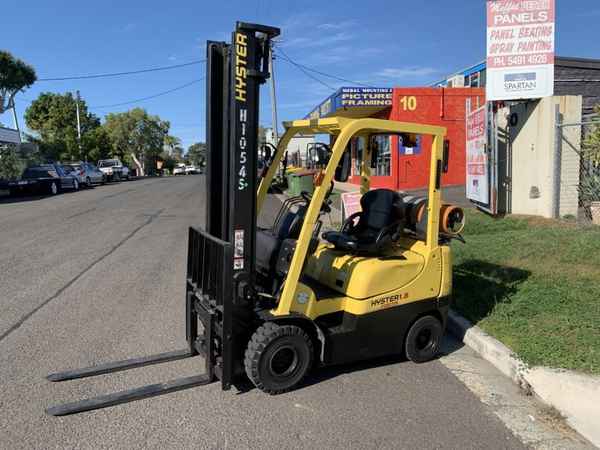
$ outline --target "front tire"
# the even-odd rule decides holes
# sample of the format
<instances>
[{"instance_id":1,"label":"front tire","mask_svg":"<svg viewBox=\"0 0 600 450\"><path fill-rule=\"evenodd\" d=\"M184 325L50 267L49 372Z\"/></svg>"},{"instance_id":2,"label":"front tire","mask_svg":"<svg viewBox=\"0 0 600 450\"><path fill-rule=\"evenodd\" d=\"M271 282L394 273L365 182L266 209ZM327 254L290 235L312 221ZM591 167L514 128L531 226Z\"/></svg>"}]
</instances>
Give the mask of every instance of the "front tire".
<instances>
[{"instance_id":1,"label":"front tire","mask_svg":"<svg viewBox=\"0 0 600 450\"><path fill-rule=\"evenodd\" d=\"M49 193L53 196L58 194L59 193L59 189L57 184L55 183L57 182L52 182L49 187Z\"/></svg>"},{"instance_id":2,"label":"front tire","mask_svg":"<svg viewBox=\"0 0 600 450\"><path fill-rule=\"evenodd\" d=\"M91 188L93 187L92 182L90 178L91 177L86 177L86 186L87 188Z\"/></svg>"},{"instance_id":3,"label":"front tire","mask_svg":"<svg viewBox=\"0 0 600 450\"><path fill-rule=\"evenodd\" d=\"M257 388L270 394L279 394L291 390L301 381L312 366L314 350L312 340L302 328L292 325L278 325L271 322L267 322L258 328L252 336L245 353L245 370L248 377Z\"/></svg>"},{"instance_id":4,"label":"front tire","mask_svg":"<svg viewBox=\"0 0 600 450\"><path fill-rule=\"evenodd\" d=\"M78 191L79 189L79 183L77 179L73 179L73 189L74 191Z\"/></svg>"},{"instance_id":5,"label":"front tire","mask_svg":"<svg viewBox=\"0 0 600 450\"><path fill-rule=\"evenodd\" d=\"M442 326L439 320L431 315L427 315L420 318L414 322L406 336L405 347L406 356L410 360L416 363L421 363L429 361L435 358L439 350L443 331Z\"/></svg>"}]
</instances>

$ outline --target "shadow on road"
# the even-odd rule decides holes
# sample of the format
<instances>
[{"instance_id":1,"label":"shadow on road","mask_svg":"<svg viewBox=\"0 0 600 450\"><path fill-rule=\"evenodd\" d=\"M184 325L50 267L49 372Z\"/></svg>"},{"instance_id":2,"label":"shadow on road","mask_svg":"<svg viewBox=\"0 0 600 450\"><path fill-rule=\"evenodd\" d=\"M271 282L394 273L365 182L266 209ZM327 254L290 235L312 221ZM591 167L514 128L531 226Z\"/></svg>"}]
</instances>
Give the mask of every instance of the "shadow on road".
<instances>
[{"instance_id":1,"label":"shadow on road","mask_svg":"<svg viewBox=\"0 0 600 450\"><path fill-rule=\"evenodd\" d=\"M314 367L303 381L294 391L300 390L307 387L335 378L339 376L372 369L395 365L400 363L407 364L411 364L404 355L392 355L351 363L333 366L321 367ZM434 361L457 351L465 345L462 342L450 337L446 334L443 339L440 350ZM255 387L248 379L235 386L239 390L238 394L244 394L255 389ZM423 364L431 364L431 362Z\"/></svg>"},{"instance_id":2,"label":"shadow on road","mask_svg":"<svg viewBox=\"0 0 600 450\"><path fill-rule=\"evenodd\" d=\"M25 194L11 195L7 194L0 194L0 205L5 204L20 203L31 202L53 197L51 194ZM108 182L104 184L98 184L94 185L90 188L83 186L79 187L82 192L83 191L97 188L101 188L105 186L115 185L125 183L129 183L146 179L149 177L133 177L126 181ZM57 195L70 195L79 192L67 189Z\"/></svg>"},{"instance_id":3,"label":"shadow on road","mask_svg":"<svg viewBox=\"0 0 600 450\"><path fill-rule=\"evenodd\" d=\"M48 194L36 194L38 195L33 194L29 195L23 194L13 195L0 196L0 204L22 203L31 202L53 197L52 195ZM65 190L57 195L71 195L77 192L70 190ZM86 187L81 189L87 189Z\"/></svg>"}]
</instances>

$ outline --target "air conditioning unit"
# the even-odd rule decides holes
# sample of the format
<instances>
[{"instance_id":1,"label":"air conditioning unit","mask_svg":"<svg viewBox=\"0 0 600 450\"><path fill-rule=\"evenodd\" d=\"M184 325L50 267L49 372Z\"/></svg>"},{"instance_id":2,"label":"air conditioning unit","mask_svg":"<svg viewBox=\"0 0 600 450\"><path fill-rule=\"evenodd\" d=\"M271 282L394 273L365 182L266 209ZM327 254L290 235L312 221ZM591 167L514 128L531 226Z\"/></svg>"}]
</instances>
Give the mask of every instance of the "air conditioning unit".
<instances>
[{"instance_id":1,"label":"air conditioning unit","mask_svg":"<svg viewBox=\"0 0 600 450\"><path fill-rule=\"evenodd\" d=\"M448 87L454 87L456 88L465 86L465 79L464 75L460 74L462 75L456 75L449 79L448 82Z\"/></svg>"}]
</instances>

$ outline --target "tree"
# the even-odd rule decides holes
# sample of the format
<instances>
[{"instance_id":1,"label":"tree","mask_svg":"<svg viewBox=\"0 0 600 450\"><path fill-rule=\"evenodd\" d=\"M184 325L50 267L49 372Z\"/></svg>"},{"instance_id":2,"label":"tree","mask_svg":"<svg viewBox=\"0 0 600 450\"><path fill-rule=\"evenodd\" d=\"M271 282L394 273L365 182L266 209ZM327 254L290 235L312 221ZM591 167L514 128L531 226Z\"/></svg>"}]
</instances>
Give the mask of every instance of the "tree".
<instances>
[{"instance_id":1,"label":"tree","mask_svg":"<svg viewBox=\"0 0 600 450\"><path fill-rule=\"evenodd\" d=\"M0 51L0 115L12 107L14 95L18 92L32 85L37 79L35 71L32 67L21 60L14 57L8 51Z\"/></svg>"},{"instance_id":2,"label":"tree","mask_svg":"<svg viewBox=\"0 0 600 450\"><path fill-rule=\"evenodd\" d=\"M591 131L587 135L584 140L582 145L583 155L585 159L591 162L596 166L600 167L600 126L596 125L593 125ZM594 110L596 114L600 115L600 104L595 106Z\"/></svg>"},{"instance_id":3,"label":"tree","mask_svg":"<svg viewBox=\"0 0 600 450\"><path fill-rule=\"evenodd\" d=\"M41 149L48 159L57 160L82 160L87 158L87 150L84 146L80 151L77 135L77 101L71 93L59 94L46 92L41 94L25 111L25 121L29 129L35 131L39 136ZM100 126L100 121L98 117L88 111L85 100L80 100L79 105L82 142L86 141L86 135Z\"/></svg>"},{"instance_id":4,"label":"tree","mask_svg":"<svg viewBox=\"0 0 600 450\"><path fill-rule=\"evenodd\" d=\"M0 180L5 179L11 179L17 177L23 169L21 162L17 154L17 152L12 146L4 145L0 145Z\"/></svg>"},{"instance_id":5,"label":"tree","mask_svg":"<svg viewBox=\"0 0 600 450\"><path fill-rule=\"evenodd\" d=\"M182 147L180 138L171 135L167 135L164 141L164 145L167 150L166 153L168 157L176 162L181 162L185 160L183 155L184 151Z\"/></svg>"},{"instance_id":6,"label":"tree","mask_svg":"<svg viewBox=\"0 0 600 450\"><path fill-rule=\"evenodd\" d=\"M195 165L195 166L199 167L203 166L206 158L206 144L201 142L192 144L188 149L187 158L191 164Z\"/></svg>"},{"instance_id":7,"label":"tree","mask_svg":"<svg viewBox=\"0 0 600 450\"><path fill-rule=\"evenodd\" d=\"M147 168L155 167L156 158L162 153L164 143L170 127L170 122L161 120L159 116L149 115L143 108L136 108L123 113L114 113L108 114L104 125L111 142L111 154L127 161L132 159L132 155L141 162L143 172Z\"/></svg>"},{"instance_id":8,"label":"tree","mask_svg":"<svg viewBox=\"0 0 600 450\"><path fill-rule=\"evenodd\" d=\"M166 135L164 139L164 146L166 149L168 153L172 155L176 148L181 148L181 141L178 137L170 135Z\"/></svg>"},{"instance_id":9,"label":"tree","mask_svg":"<svg viewBox=\"0 0 600 450\"><path fill-rule=\"evenodd\" d=\"M83 141L82 145L86 152L88 160L95 163L102 159L108 159L111 155L111 149L112 149L110 137L104 126L100 126L82 136L82 141Z\"/></svg>"}]
</instances>

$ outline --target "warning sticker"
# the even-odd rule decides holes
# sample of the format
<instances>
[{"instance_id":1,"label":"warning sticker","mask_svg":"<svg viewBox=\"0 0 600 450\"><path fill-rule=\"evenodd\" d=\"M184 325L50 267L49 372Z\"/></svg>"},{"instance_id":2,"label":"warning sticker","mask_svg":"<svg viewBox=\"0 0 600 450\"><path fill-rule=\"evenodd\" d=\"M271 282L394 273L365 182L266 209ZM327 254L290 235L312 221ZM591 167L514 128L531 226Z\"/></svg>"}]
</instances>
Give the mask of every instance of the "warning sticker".
<instances>
[{"instance_id":1,"label":"warning sticker","mask_svg":"<svg viewBox=\"0 0 600 450\"><path fill-rule=\"evenodd\" d=\"M243 258L244 254L244 230L235 230L234 235L234 258Z\"/></svg>"},{"instance_id":2,"label":"warning sticker","mask_svg":"<svg viewBox=\"0 0 600 450\"><path fill-rule=\"evenodd\" d=\"M244 268L244 230L234 230L234 270L240 270Z\"/></svg>"}]
</instances>

